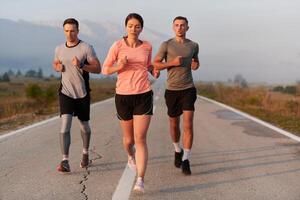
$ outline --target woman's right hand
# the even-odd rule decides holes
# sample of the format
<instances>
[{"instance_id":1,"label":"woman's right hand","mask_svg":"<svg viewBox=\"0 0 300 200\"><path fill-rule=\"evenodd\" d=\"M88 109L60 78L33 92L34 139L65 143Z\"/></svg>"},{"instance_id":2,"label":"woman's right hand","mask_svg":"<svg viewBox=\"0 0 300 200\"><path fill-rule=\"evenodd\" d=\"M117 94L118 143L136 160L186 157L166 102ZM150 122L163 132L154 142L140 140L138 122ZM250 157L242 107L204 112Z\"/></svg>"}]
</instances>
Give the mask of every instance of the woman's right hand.
<instances>
[{"instance_id":1,"label":"woman's right hand","mask_svg":"<svg viewBox=\"0 0 300 200\"><path fill-rule=\"evenodd\" d=\"M119 59L117 64L119 68L119 70L124 69L127 63L128 63L127 56L124 57L120 59Z\"/></svg>"}]
</instances>

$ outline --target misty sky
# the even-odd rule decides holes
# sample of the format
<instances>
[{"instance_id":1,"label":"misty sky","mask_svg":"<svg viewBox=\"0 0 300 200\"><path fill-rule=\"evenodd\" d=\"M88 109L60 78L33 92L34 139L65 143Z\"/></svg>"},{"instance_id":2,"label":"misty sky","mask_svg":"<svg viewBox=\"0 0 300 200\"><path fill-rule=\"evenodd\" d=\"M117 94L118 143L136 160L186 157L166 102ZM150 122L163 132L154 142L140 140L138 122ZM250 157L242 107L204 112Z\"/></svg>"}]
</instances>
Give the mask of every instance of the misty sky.
<instances>
[{"instance_id":1,"label":"misty sky","mask_svg":"<svg viewBox=\"0 0 300 200\"><path fill-rule=\"evenodd\" d=\"M145 1L139 0L121 1L111 0L107 1L91 0L78 1L72 0L54 0L50 1L30 0L1 0L0 7L0 18L16 20L40 21L49 20L62 20L68 17L74 17L80 20L87 19L94 21L108 21L123 24L124 19L129 12L136 12L142 15L145 21L145 26L155 30L172 36L171 23L174 16L183 15L189 19L190 29L187 36L200 44L200 53L201 69L194 74L194 78L200 80L206 80L225 81L237 74L242 74L249 82L292 83L300 79L300 43L298 39L300 35L300 0L253 0L249 1L243 0L210 0L205 1L197 0L182 1L178 0L157 0Z\"/></svg>"}]
</instances>

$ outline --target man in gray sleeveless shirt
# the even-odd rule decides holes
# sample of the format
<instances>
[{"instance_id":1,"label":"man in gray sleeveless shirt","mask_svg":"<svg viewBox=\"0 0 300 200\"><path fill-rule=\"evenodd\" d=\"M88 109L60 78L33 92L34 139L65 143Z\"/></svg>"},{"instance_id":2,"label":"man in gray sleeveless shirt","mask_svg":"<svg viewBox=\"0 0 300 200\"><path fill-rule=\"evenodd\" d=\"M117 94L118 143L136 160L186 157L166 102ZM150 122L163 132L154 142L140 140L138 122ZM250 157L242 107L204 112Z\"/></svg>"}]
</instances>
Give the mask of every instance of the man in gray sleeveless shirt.
<instances>
[{"instance_id":1,"label":"man in gray sleeveless shirt","mask_svg":"<svg viewBox=\"0 0 300 200\"><path fill-rule=\"evenodd\" d=\"M170 133L175 149L175 158L174 163L177 168L181 167L182 171L185 175L190 175L191 173L189 161L189 156L191 151L193 139L193 129L194 105L197 98L196 90L194 86L191 70L195 70L199 68L199 64L198 53L199 49L198 44L186 38L186 33L189 29L188 24L188 20L184 17L178 16L173 21L173 29L176 37L162 43L154 60L154 67L159 70L167 69L168 73L167 78L167 82L165 94L165 98L168 111L170 126ZM179 145L180 135L180 115L183 114L183 151Z\"/></svg>"},{"instance_id":2,"label":"man in gray sleeveless shirt","mask_svg":"<svg viewBox=\"0 0 300 200\"><path fill-rule=\"evenodd\" d=\"M83 142L83 150L82 159L80 165L83 169L89 166L90 162L88 154L91 131L89 123L90 117L90 99L89 76L89 72L94 73L101 73L101 65L92 46L78 39L79 27L78 21L72 18L69 18L64 21L63 25L66 42L56 47L55 52L55 57L53 63L54 70L61 73L61 85L59 91L60 114L62 120L60 134L60 141L61 151L63 156L62 160L56 169L61 172L70 172L69 159L69 149L71 141L70 131L72 122L72 117L77 116L79 120L81 134Z\"/></svg>"}]
</instances>

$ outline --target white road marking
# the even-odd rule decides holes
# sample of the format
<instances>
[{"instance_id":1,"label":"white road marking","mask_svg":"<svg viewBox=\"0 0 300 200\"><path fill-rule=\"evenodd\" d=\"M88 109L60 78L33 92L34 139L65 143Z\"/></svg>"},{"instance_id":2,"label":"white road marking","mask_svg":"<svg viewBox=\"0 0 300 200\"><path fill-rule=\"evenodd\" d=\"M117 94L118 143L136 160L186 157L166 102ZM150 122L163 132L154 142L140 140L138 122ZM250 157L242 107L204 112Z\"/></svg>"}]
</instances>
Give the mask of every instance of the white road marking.
<instances>
[{"instance_id":1,"label":"white road marking","mask_svg":"<svg viewBox=\"0 0 300 200\"><path fill-rule=\"evenodd\" d=\"M205 97L199 95L197 96L204 100L205 100L218 105L225 108L230 110L253 121L255 121L255 122L271 129L294 140L300 142L300 137L297 136L289 132L279 128L271 124L257 118L245 113L241 111L236 109L229 106Z\"/></svg>"},{"instance_id":2,"label":"white road marking","mask_svg":"<svg viewBox=\"0 0 300 200\"><path fill-rule=\"evenodd\" d=\"M120 179L117 187L112 197L112 200L128 200L130 196L131 190L132 187L135 179L136 173L136 172L130 169L126 163L126 165L125 169Z\"/></svg>"}]
</instances>

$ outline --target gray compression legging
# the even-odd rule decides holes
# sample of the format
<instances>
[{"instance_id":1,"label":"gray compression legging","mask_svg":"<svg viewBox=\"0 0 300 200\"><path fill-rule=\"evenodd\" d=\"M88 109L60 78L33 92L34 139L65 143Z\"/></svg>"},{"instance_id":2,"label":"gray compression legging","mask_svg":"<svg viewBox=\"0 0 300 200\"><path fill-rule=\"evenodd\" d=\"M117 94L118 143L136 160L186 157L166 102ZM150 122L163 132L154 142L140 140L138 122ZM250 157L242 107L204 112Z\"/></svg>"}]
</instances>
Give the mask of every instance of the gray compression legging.
<instances>
[{"instance_id":1,"label":"gray compression legging","mask_svg":"<svg viewBox=\"0 0 300 200\"><path fill-rule=\"evenodd\" d=\"M69 149L71 141L71 137L70 132L72 121L72 115L68 114L63 114L61 117L62 121L61 125L60 138L60 143L61 151L63 155L69 155ZM90 138L91 134L91 130L89 125L89 121L84 121L78 120L79 122L83 144L83 148L86 150L90 149L89 148Z\"/></svg>"}]
</instances>

